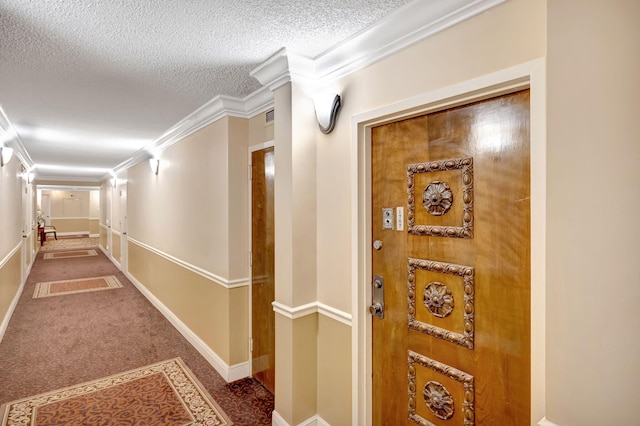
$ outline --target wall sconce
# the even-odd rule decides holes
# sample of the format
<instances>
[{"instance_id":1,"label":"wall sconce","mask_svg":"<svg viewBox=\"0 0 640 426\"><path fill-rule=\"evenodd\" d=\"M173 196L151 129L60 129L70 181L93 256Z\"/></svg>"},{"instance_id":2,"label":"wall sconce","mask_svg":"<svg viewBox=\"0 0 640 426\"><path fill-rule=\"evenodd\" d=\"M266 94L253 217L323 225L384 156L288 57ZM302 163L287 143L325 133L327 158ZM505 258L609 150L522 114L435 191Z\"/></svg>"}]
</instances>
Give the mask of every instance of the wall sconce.
<instances>
[{"instance_id":1,"label":"wall sconce","mask_svg":"<svg viewBox=\"0 0 640 426\"><path fill-rule=\"evenodd\" d=\"M152 171L155 175L158 175L159 169L159 159L151 158L149 161L150 166Z\"/></svg>"},{"instance_id":2,"label":"wall sconce","mask_svg":"<svg viewBox=\"0 0 640 426\"><path fill-rule=\"evenodd\" d=\"M333 130L335 126L338 112L341 105L341 96L335 93L330 93L328 94L322 94L314 97L314 103L319 127L322 133L327 134Z\"/></svg>"},{"instance_id":3,"label":"wall sconce","mask_svg":"<svg viewBox=\"0 0 640 426\"><path fill-rule=\"evenodd\" d=\"M13 149L8 147L0 147L0 166L4 167L4 165L8 164L12 157L13 153Z\"/></svg>"}]
</instances>

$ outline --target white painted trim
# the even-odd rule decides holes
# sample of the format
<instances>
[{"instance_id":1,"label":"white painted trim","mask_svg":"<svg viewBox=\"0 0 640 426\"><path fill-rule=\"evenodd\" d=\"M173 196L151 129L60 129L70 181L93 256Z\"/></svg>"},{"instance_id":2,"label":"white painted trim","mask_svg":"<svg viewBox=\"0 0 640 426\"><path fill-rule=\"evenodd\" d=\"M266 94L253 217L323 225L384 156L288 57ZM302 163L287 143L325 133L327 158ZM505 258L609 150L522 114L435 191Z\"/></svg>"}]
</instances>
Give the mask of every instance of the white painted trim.
<instances>
[{"instance_id":1,"label":"white painted trim","mask_svg":"<svg viewBox=\"0 0 640 426\"><path fill-rule=\"evenodd\" d=\"M297 426L330 426L330 424L320 417L320 416L316 415L298 424ZM272 426L290 426L278 412L274 410L272 413Z\"/></svg>"},{"instance_id":2,"label":"white painted trim","mask_svg":"<svg viewBox=\"0 0 640 426\"><path fill-rule=\"evenodd\" d=\"M114 234L118 236L122 236L122 233L121 232L116 230L112 228L111 231Z\"/></svg>"},{"instance_id":3,"label":"white painted trim","mask_svg":"<svg viewBox=\"0 0 640 426\"><path fill-rule=\"evenodd\" d=\"M108 225L102 224L104 223L99 223L99 225L100 227L105 229L109 229Z\"/></svg>"},{"instance_id":4,"label":"white painted trim","mask_svg":"<svg viewBox=\"0 0 640 426\"><path fill-rule=\"evenodd\" d=\"M132 238L128 236L128 241L164 258L203 277L208 279L213 282L226 288L230 289L248 286L249 282L249 278L245 278L230 280L228 280L203 269L170 255L159 250L153 247Z\"/></svg>"},{"instance_id":5,"label":"white painted trim","mask_svg":"<svg viewBox=\"0 0 640 426\"><path fill-rule=\"evenodd\" d=\"M297 319L309 315L313 314L318 312L317 306L317 302L313 302L295 307L290 307L281 303L274 301L272 305L275 312L287 318L292 319Z\"/></svg>"},{"instance_id":6,"label":"white painted trim","mask_svg":"<svg viewBox=\"0 0 640 426\"><path fill-rule=\"evenodd\" d=\"M100 236L99 232L98 234L89 234L89 237L100 237Z\"/></svg>"},{"instance_id":7,"label":"white painted trim","mask_svg":"<svg viewBox=\"0 0 640 426\"><path fill-rule=\"evenodd\" d=\"M290 426L278 412L274 410L272 413L272 426Z\"/></svg>"},{"instance_id":8,"label":"white painted trim","mask_svg":"<svg viewBox=\"0 0 640 426\"><path fill-rule=\"evenodd\" d=\"M282 48L260 65L249 74L272 91L291 81L295 81L313 86L322 85L341 78L387 57L419 41L429 37L502 3L507 0L423 0L412 2L397 10L374 24L314 58L310 58Z\"/></svg>"},{"instance_id":9,"label":"white painted trim","mask_svg":"<svg viewBox=\"0 0 640 426\"><path fill-rule=\"evenodd\" d=\"M22 240L21 240L16 247L9 252L0 262L0 268L4 267L5 265L14 254L22 248Z\"/></svg>"},{"instance_id":10,"label":"white painted trim","mask_svg":"<svg viewBox=\"0 0 640 426\"><path fill-rule=\"evenodd\" d=\"M50 220L91 220L91 218L87 217L50 217L49 221Z\"/></svg>"},{"instance_id":11,"label":"white painted trim","mask_svg":"<svg viewBox=\"0 0 640 426\"><path fill-rule=\"evenodd\" d=\"M273 107L273 93L264 86L242 99L223 95L218 95L187 116L170 128L151 144L135 153L128 159L116 166L113 170L115 175L139 163L148 159L208 125L225 117L251 118L256 115ZM103 179L108 179L112 176L108 172Z\"/></svg>"},{"instance_id":12,"label":"white painted trim","mask_svg":"<svg viewBox=\"0 0 640 426\"><path fill-rule=\"evenodd\" d=\"M19 288L10 305L0 325L0 342L2 341L10 320L21 296L28 276L30 272L33 261L32 261L28 269L26 274L24 280L21 281ZM2 269L11 258L13 256L17 253L21 251L23 245L23 241L19 241L21 242L6 256L0 262L0 269ZM22 263L22 256L20 253L20 263ZM21 269L22 271L22 264Z\"/></svg>"},{"instance_id":13,"label":"white painted trim","mask_svg":"<svg viewBox=\"0 0 640 426\"><path fill-rule=\"evenodd\" d=\"M229 366L195 333L185 324L168 308L158 299L138 280L130 272L125 272L126 276L136 287L168 320L210 364L224 379L227 383L250 376L249 365L248 361Z\"/></svg>"},{"instance_id":14,"label":"white painted trim","mask_svg":"<svg viewBox=\"0 0 640 426\"><path fill-rule=\"evenodd\" d=\"M256 151L269 148L275 146L275 140L271 140L260 144L250 146L248 149L249 155L249 165L251 165L251 154Z\"/></svg>"},{"instance_id":15,"label":"white painted trim","mask_svg":"<svg viewBox=\"0 0 640 426\"><path fill-rule=\"evenodd\" d=\"M333 319L346 325L350 327L352 326L352 315L348 313L342 311L320 302L316 302L318 307L318 313Z\"/></svg>"},{"instance_id":16,"label":"white painted trim","mask_svg":"<svg viewBox=\"0 0 640 426\"><path fill-rule=\"evenodd\" d=\"M295 307L290 307L274 300L272 305L275 312L289 319L297 319L311 314L318 313L350 326L352 325L352 315L317 301Z\"/></svg>"},{"instance_id":17,"label":"white painted trim","mask_svg":"<svg viewBox=\"0 0 640 426\"><path fill-rule=\"evenodd\" d=\"M332 80L338 79L383 59L417 42L427 38L485 11L505 1L505 0L424 0L411 2L375 23L372 27L367 28L315 58L315 76L322 84Z\"/></svg>"},{"instance_id":18,"label":"white painted trim","mask_svg":"<svg viewBox=\"0 0 640 426\"><path fill-rule=\"evenodd\" d=\"M98 191L102 188L100 186L96 186L76 185L77 186L69 185L57 185L41 184L37 184L37 190L50 190L73 191ZM38 180L41 181L45 179L39 178ZM58 180L54 178L53 180Z\"/></svg>"},{"instance_id":19,"label":"white painted trim","mask_svg":"<svg viewBox=\"0 0 640 426\"><path fill-rule=\"evenodd\" d=\"M352 246L358 249L352 253L352 310L354 314L352 332L353 409L352 424L371 425L371 374L372 370L371 353L372 336L370 316L366 308L370 299L371 262L371 219L370 208L371 128L376 125L443 108L462 104L528 87L531 91L530 105L531 117L531 305L531 425L545 416L546 384L545 378L546 334L545 328L546 296L546 140L546 61L541 58L457 84L422 94L354 116L352 120L352 144L351 148L352 168L351 184L352 190L352 227L355 231L352 238Z\"/></svg>"},{"instance_id":20,"label":"white painted trim","mask_svg":"<svg viewBox=\"0 0 640 426\"><path fill-rule=\"evenodd\" d=\"M560 426L546 419L546 417L544 417L536 424L539 426Z\"/></svg>"},{"instance_id":21,"label":"white painted trim","mask_svg":"<svg viewBox=\"0 0 640 426\"><path fill-rule=\"evenodd\" d=\"M91 231L87 230L83 230L79 231L61 232L56 232L56 235L59 236L79 235L81 235L89 234L89 232Z\"/></svg>"},{"instance_id":22,"label":"white painted trim","mask_svg":"<svg viewBox=\"0 0 640 426\"><path fill-rule=\"evenodd\" d=\"M112 256L107 256L109 259L118 269L119 270L123 272L122 270L121 263Z\"/></svg>"},{"instance_id":23,"label":"white painted trim","mask_svg":"<svg viewBox=\"0 0 640 426\"><path fill-rule=\"evenodd\" d=\"M5 132L9 132L9 128L16 130L15 134L7 143L8 146L14 149L14 154L24 166L27 170L31 171L34 167L34 163L25 147L21 138L17 131L9 119L1 106L0 107L0 126Z\"/></svg>"}]
</instances>

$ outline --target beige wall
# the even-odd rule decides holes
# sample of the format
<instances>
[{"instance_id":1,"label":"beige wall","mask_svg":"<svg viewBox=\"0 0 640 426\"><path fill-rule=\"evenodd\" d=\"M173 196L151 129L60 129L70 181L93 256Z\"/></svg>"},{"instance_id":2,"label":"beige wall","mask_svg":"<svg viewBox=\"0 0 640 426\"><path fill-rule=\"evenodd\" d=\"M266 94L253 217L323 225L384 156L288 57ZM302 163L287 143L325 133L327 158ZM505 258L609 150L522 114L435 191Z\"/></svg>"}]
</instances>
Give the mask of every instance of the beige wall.
<instances>
[{"instance_id":1,"label":"beige wall","mask_svg":"<svg viewBox=\"0 0 640 426\"><path fill-rule=\"evenodd\" d=\"M128 169L127 184L127 207L129 247L128 271L229 365L248 361L248 297L246 284L248 279L248 190L247 159L249 135L249 119L227 117L211 124L164 150L159 156L160 166L158 175L152 174L146 161ZM188 268L199 268L208 279ZM256 141L265 135L255 134ZM230 289L226 285L241 287ZM163 253L163 257L152 251ZM171 256L175 261L165 259Z\"/></svg>"},{"instance_id":2,"label":"beige wall","mask_svg":"<svg viewBox=\"0 0 640 426\"><path fill-rule=\"evenodd\" d=\"M112 256L115 261L119 263L122 261L121 256L121 236L115 233L112 233Z\"/></svg>"},{"instance_id":3,"label":"beige wall","mask_svg":"<svg viewBox=\"0 0 640 426\"><path fill-rule=\"evenodd\" d=\"M95 218L97 219L90 219L89 226L89 231L91 235L96 235L100 233L99 219Z\"/></svg>"},{"instance_id":4,"label":"beige wall","mask_svg":"<svg viewBox=\"0 0 640 426\"><path fill-rule=\"evenodd\" d=\"M91 218L98 219L100 212L99 191L95 190L43 190L41 194L46 194L50 195L50 224L56 227L57 233L99 233L94 224L94 231L92 231Z\"/></svg>"},{"instance_id":5,"label":"beige wall","mask_svg":"<svg viewBox=\"0 0 640 426\"><path fill-rule=\"evenodd\" d=\"M61 218L53 218L50 220L50 224L56 227L56 231L59 233L89 233L90 229L90 218L73 218L69 219Z\"/></svg>"},{"instance_id":6,"label":"beige wall","mask_svg":"<svg viewBox=\"0 0 640 426\"><path fill-rule=\"evenodd\" d=\"M24 279L22 270L28 270L32 260L33 235L29 238L22 238L23 234L28 237L31 227L32 218L26 219L31 199L31 192L23 193L23 189L28 187L22 178L21 164L14 155L8 164L0 168L0 324L6 325L8 320L7 314L12 303L17 294ZM24 249L25 265L22 264L22 253Z\"/></svg>"},{"instance_id":7,"label":"beige wall","mask_svg":"<svg viewBox=\"0 0 640 426\"><path fill-rule=\"evenodd\" d=\"M8 256L21 244L26 243L22 237L23 218L22 205L22 179L20 175L20 164L14 155L11 161L0 169L0 323L4 321L10 306L20 287L22 278L21 263L21 249L16 250L13 256Z\"/></svg>"},{"instance_id":8,"label":"beige wall","mask_svg":"<svg viewBox=\"0 0 640 426\"><path fill-rule=\"evenodd\" d=\"M129 204L128 209L129 237L144 243L191 264L209 271L223 278L229 278L229 217L231 208L229 201L229 119L224 118L191 135L167 149L161 154L159 174L153 176L146 162L140 163L129 170ZM241 236L247 234L243 228Z\"/></svg>"},{"instance_id":9,"label":"beige wall","mask_svg":"<svg viewBox=\"0 0 640 426\"><path fill-rule=\"evenodd\" d=\"M19 249L12 256L7 259L6 263L0 265L0 323L4 320L13 301L21 285L21 253Z\"/></svg>"},{"instance_id":10,"label":"beige wall","mask_svg":"<svg viewBox=\"0 0 640 426\"><path fill-rule=\"evenodd\" d=\"M638 22L640 3L635 1L583 1L578 8L575 2L560 0L548 3L548 114L547 285L548 419L561 426L580 425L638 425L635 409L640 402L637 386L640 375L640 316L638 312L640 289L637 270L640 235L638 216L640 209L639 169L640 159L640 110L638 72L640 68L640 29ZM594 202L595 194L606 194L613 204Z\"/></svg>"},{"instance_id":11,"label":"beige wall","mask_svg":"<svg viewBox=\"0 0 640 426\"><path fill-rule=\"evenodd\" d=\"M230 365L247 361L248 357L247 349L248 335L247 331L248 313L246 306L248 296L246 287L228 289L215 283L210 280L144 248L137 244L130 242L128 246L128 254L129 272L139 281L177 317L199 337L225 362Z\"/></svg>"},{"instance_id":12,"label":"beige wall","mask_svg":"<svg viewBox=\"0 0 640 426\"><path fill-rule=\"evenodd\" d=\"M43 194L50 194L51 205L51 209L50 213L52 218L89 218L90 214L90 195L89 191L77 191L55 190L43 190Z\"/></svg>"},{"instance_id":13,"label":"beige wall","mask_svg":"<svg viewBox=\"0 0 640 426\"><path fill-rule=\"evenodd\" d=\"M325 421L332 425L346 425L351 424L351 336L351 327L324 315L318 315L317 345L318 349L317 360L318 365L317 372L317 388L318 412Z\"/></svg>"},{"instance_id":14,"label":"beige wall","mask_svg":"<svg viewBox=\"0 0 640 426\"><path fill-rule=\"evenodd\" d=\"M268 125L266 122L266 112L263 112L249 119L249 146L257 145L266 142L270 141L274 139L274 124L275 120L270 122Z\"/></svg>"},{"instance_id":15,"label":"beige wall","mask_svg":"<svg viewBox=\"0 0 640 426\"><path fill-rule=\"evenodd\" d=\"M0 169L0 261L9 254L22 240L22 230L23 220L21 208L22 204L22 180L20 177L20 164L14 155L10 162Z\"/></svg>"}]
</instances>

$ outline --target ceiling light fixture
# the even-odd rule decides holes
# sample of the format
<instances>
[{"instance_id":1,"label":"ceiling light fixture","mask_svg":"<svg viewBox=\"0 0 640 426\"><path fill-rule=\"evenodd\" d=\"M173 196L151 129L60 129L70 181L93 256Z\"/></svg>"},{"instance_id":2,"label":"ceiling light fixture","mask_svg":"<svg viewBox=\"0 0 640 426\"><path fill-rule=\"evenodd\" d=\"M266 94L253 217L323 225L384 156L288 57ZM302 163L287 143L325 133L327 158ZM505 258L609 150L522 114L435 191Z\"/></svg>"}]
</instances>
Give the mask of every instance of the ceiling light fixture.
<instances>
[{"instance_id":1,"label":"ceiling light fixture","mask_svg":"<svg viewBox=\"0 0 640 426\"><path fill-rule=\"evenodd\" d=\"M155 175L158 175L159 169L159 159L153 158L152 157L149 161L150 166L152 171Z\"/></svg>"},{"instance_id":2,"label":"ceiling light fixture","mask_svg":"<svg viewBox=\"0 0 640 426\"><path fill-rule=\"evenodd\" d=\"M0 166L4 167L4 165L8 164L12 157L13 153L13 149L9 147L0 147Z\"/></svg>"},{"instance_id":3,"label":"ceiling light fixture","mask_svg":"<svg viewBox=\"0 0 640 426\"><path fill-rule=\"evenodd\" d=\"M325 93L314 96L314 102L317 119L321 132L328 135L334 128L336 123L337 115L341 105L341 98L339 94L335 93Z\"/></svg>"}]
</instances>

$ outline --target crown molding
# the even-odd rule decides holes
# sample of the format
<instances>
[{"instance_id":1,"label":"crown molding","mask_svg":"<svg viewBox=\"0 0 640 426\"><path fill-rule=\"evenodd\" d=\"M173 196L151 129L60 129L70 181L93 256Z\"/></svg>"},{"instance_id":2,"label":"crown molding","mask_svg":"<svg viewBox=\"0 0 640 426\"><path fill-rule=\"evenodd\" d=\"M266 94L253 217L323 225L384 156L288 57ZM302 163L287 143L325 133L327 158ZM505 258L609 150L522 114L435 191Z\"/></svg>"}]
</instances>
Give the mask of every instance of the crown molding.
<instances>
[{"instance_id":1,"label":"crown molding","mask_svg":"<svg viewBox=\"0 0 640 426\"><path fill-rule=\"evenodd\" d=\"M419 0L408 4L382 19L372 26L358 33L315 58L316 79L320 85L329 81L340 78L383 59L415 43L432 36L463 21L481 13L508 0Z\"/></svg>"},{"instance_id":2,"label":"crown molding","mask_svg":"<svg viewBox=\"0 0 640 426\"><path fill-rule=\"evenodd\" d=\"M412 2L334 47L313 58L282 48L249 73L264 86L243 99L221 95L215 97L169 129L155 141L114 168L112 173L117 174L147 159L193 133L214 122L228 116L250 118L273 107L273 90L292 81L313 87L322 85L368 66L405 48L487 10L508 0L419 0ZM109 172L104 179L112 177Z\"/></svg>"},{"instance_id":3,"label":"crown molding","mask_svg":"<svg viewBox=\"0 0 640 426\"><path fill-rule=\"evenodd\" d=\"M332 48L313 58L309 58L294 52L288 52L285 48L281 49L252 71L250 75L257 79L262 85L274 90L291 81L298 81L313 86L319 86L352 73L393 54L417 42L433 35L487 10L508 0L419 0L410 3Z\"/></svg>"},{"instance_id":4,"label":"crown molding","mask_svg":"<svg viewBox=\"0 0 640 426\"><path fill-rule=\"evenodd\" d=\"M312 85L315 84L316 76L316 66L314 60L301 54L289 51L285 48L282 48L256 68L249 75L255 78L264 86L268 88L272 91L289 82L294 81Z\"/></svg>"},{"instance_id":5,"label":"crown molding","mask_svg":"<svg viewBox=\"0 0 640 426\"><path fill-rule=\"evenodd\" d=\"M13 148L15 155L27 170L31 171L34 167L34 163L27 151L20 136L6 114L2 107L0 105L0 131L5 133L14 134L6 141L0 141L0 145L4 143L7 147Z\"/></svg>"},{"instance_id":6,"label":"crown molding","mask_svg":"<svg viewBox=\"0 0 640 426\"><path fill-rule=\"evenodd\" d=\"M264 86L244 98L238 98L222 95L218 95L163 133L160 137L144 148L138 151L126 160L115 167L112 172L116 175L125 170L158 154L184 138L213 123L225 117L250 118L273 107L273 92ZM111 173L106 173L103 179L111 178Z\"/></svg>"}]
</instances>

